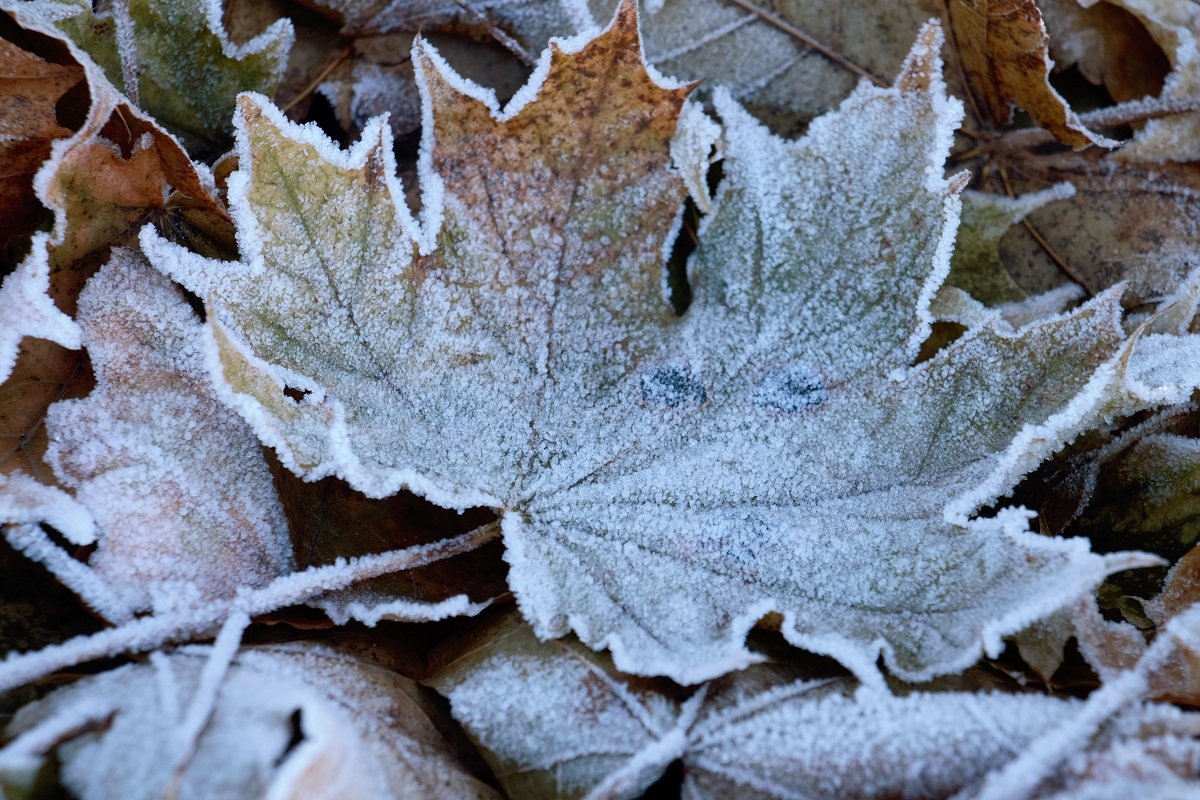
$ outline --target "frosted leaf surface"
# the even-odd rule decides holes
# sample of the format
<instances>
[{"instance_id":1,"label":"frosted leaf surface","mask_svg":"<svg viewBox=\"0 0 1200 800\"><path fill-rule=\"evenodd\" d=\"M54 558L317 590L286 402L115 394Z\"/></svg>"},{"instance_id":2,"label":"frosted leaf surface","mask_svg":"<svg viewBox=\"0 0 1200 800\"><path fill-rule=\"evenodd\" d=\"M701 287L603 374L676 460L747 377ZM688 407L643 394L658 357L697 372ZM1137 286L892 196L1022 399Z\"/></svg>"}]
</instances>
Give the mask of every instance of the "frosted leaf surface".
<instances>
[{"instance_id":1,"label":"frosted leaf surface","mask_svg":"<svg viewBox=\"0 0 1200 800\"><path fill-rule=\"evenodd\" d=\"M968 786L1010 758L1035 736L1071 716L1076 704L1049 697L954 693L895 696L879 690L850 693L848 681L793 682L754 667L706 686L682 703L667 698L651 683L618 675L604 657L587 651L572 639L540 643L527 627L506 622L440 671L432 683L450 700L452 713L479 745L509 794L515 797L636 797L675 760L683 761L684 798L944 797Z\"/></svg>"},{"instance_id":2,"label":"frosted leaf surface","mask_svg":"<svg viewBox=\"0 0 1200 800\"><path fill-rule=\"evenodd\" d=\"M46 235L38 235L32 243L30 251L21 264L0 282L0 383L6 381L15 364L21 339L27 336L50 340L68 348L78 348L81 344L80 329L73 320L58 309L49 295L50 275Z\"/></svg>"},{"instance_id":3,"label":"frosted leaf surface","mask_svg":"<svg viewBox=\"0 0 1200 800\"><path fill-rule=\"evenodd\" d=\"M404 31L437 30L447 26L472 29L494 25L513 37L524 48L535 53L542 48L550 37L572 32L573 28L590 22L585 11L581 13L580 0L471 0L465 3L454 0L313 0L313 5L338 16L344 33L357 36Z\"/></svg>"},{"instance_id":4,"label":"frosted leaf surface","mask_svg":"<svg viewBox=\"0 0 1200 800\"><path fill-rule=\"evenodd\" d=\"M88 284L79 300L79 321L96 376L97 389L86 398L55 403L45 421L52 441L46 457L59 479L94 516L99 531L97 548L89 565L118 596L127 613L169 604L231 596L240 587L260 586L291 570L291 547L283 514L265 461L249 427L214 397L200 347L201 326L179 291L133 251L117 249L109 262Z\"/></svg>"},{"instance_id":5,"label":"frosted leaf surface","mask_svg":"<svg viewBox=\"0 0 1200 800\"><path fill-rule=\"evenodd\" d=\"M109 10L93 16L88 0L37 0L43 6L62 9L58 28L92 56L104 69L110 80L159 122L191 143L217 144L213 135L229 130L229 116L238 92L248 90L273 94L281 78L294 37L290 20L280 20L250 41L237 45L230 40L221 21L222 9L220 0L178 0L169 3L152 0L126 0L133 34L122 39L115 12ZM137 76L137 86L125 85L128 74Z\"/></svg>"},{"instance_id":6,"label":"frosted leaf surface","mask_svg":"<svg viewBox=\"0 0 1200 800\"><path fill-rule=\"evenodd\" d=\"M413 682L353 657L317 646L277 646L240 650L219 690L213 715L190 753L180 732L181 718L197 688L210 648L192 648L83 679L19 711L6 733L14 738L0 754L0 780L20 766L57 756L63 785L80 798L160 798L175 789L183 800L221 800L241 798L406 798L413 797L496 798L495 792L460 768L423 707ZM62 726L74 718L79 728L57 738L39 735L51 725ZM95 698L104 698L110 706L97 712ZM102 721L112 714L108 725L79 724Z\"/></svg>"},{"instance_id":7,"label":"frosted leaf surface","mask_svg":"<svg viewBox=\"0 0 1200 800\"><path fill-rule=\"evenodd\" d=\"M588 646L610 648L620 669L695 683L749 663L742 637L761 615L778 609L787 639L869 674L881 652L897 673L914 678L961 669L1006 635L1076 599L1119 562L1090 554L1085 543L1031 535L1023 510L966 522L1076 433L1101 416L1179 398L1198 376L1168 374L1192 345L1148 345L1146 362L1166 383L1129 388L1112 362L1121 346L1117 297L1109 292L1077 311L1013 331L996 314L929 362L910 367L932 319L928 305L947 273L960 202L941 168L962 109L943 92L937 27L925 28L893 89L861 85L839 110L814 122L805 139L789 143L770 134L725 94L716 99L724 127L724 177L690 267L695 301L681 320L664 299L662 262L686 187L669 160L674 123L688 91L650 78L639 56L634 7L628 3L598 38L555 45L508 109L449 71L427 44L416 49L429 123L423 158L424 221L410 219L394 182L388 133L377 123L350 152L339 152L317 130L294 127L260 98L243 97L238 120L241 172L230 180L244 263L200 259L146 231L142 243L155 263L208 300L211 358L230 400L289 468L311 479L336 473L370 496L387 495L407 486L446 506L491 505L501 512L512 586L523 612L543 638L574 630Z\"/></svg>"}]
</instances>

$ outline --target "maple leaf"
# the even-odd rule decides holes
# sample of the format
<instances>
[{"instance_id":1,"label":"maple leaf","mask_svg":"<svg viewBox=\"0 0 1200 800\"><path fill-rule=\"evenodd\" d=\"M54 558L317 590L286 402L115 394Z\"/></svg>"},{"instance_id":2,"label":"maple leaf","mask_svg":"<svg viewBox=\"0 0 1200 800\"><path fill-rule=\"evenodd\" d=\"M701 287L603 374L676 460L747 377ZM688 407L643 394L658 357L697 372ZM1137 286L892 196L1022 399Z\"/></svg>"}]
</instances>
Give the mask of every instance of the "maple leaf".
<instances>
[{"instance_id":1,"label":"maple leaf","mask_svg":"<svg viewBox=\"0 0 1200 800\"><path fill-rule=\"evenodd\" d=\"M104 69L110 81L168 129L186 138L193 146L213 146L229 128L229 114L238 91L249 90L273 93L282 75L294 36L290 20L280 20L252 40L238 46L230 41L221 22L221 4L215 0L188 0L166 3L149 0L129 0L95 16L88 0L38 0L42 13L54 16L57 29L74 41Z\"/></svg>"},{"instance_id":2,"label":"maple leaf","mask_svg":"<svg viewBox=\"0 0 1200 800\"><path fill-rule=\"evenodd\" d=\"M145 231L142 244L154 262L206 298L217 383L288 467L312 479L335 472L372 497L411 487L445 506L490 505L502 511L511 587L542 637L576 630L589 645L610 647L620 668L695 682L751 661L741 640L760 615L780 609L786 638L871 674L877 653L902 675L914 678L961 668L1006 634L1074 599L1120 563L1089 554L1084 544L1032 536L1020 509L967 523L966 515L997 497L1091 419L1183 396L1196 380L1184 364L1193 339L1159 336L1122 345L1112 292L1072 314L1013 332L996 316L918 368L907 368L929 325L927 304L944 275L959 204L940 170L959 108L941 92L935 28L926 29L893 90L864 86L796 144L774 138L725 96L716 100L725 128L725 177L691 268L696 301L680 321L662 297L661 256L683 192L668 162L672 128L687 91L650 78L638 53L635 11L628 3L596 40L555 45L530 84L502 114L486 92L457 78L425 44L417 61L428 102L424 226L407 216L394 178L387 133L378 121L349 153L336 152L318 132L293 126L261 99L243 98L238 122L239 172L229 186L246 261L233 265L201 259ZM670 585L679 599L667 603L656 588Z\"/></svg>"},{"instance_id":3,"label":"maple leaf","mask_svg":"<svg viewBox=\"0 0 1200 800\"><path fill-rule=\"evenodd\" d=\"M845 679L798 680L777 668L754 667L703 687L681 703L651 683L620 675L607 660L569 639L542 644L526 626L510 618L457 644L464 654L443 665L429 682L450 700L452 713L479 746L510 797L637 797L677 759L683 764L683 796L691 798L894 797L944 797L971 786L992 769L1008 761L1036 736L1070 719L1079 706L1057 698L986 693L914 693L898 697L886 692L858 691Z\"/></svg>"},{"instance_id":4,"label":"maple leaf","mask_svg":"<svg viewBox=\"0 0 1200 800\"><path fill-rule=\"evenodd\" d=\"M7 730L11 740L0 753L0 787L12 793L28 787L45 760L58 759L63 785L79 797L157 798L177 791L181 797L213 798L241 797L388 798L428 797L497 798L496 793L462 768L439 732L414 683L368 662L328 648L303 644L246 649L237 653L217 692L208 673L210 662L221 655L217 648L191 648L86 678L21 710Z\"/></svg>"}]
</instances>

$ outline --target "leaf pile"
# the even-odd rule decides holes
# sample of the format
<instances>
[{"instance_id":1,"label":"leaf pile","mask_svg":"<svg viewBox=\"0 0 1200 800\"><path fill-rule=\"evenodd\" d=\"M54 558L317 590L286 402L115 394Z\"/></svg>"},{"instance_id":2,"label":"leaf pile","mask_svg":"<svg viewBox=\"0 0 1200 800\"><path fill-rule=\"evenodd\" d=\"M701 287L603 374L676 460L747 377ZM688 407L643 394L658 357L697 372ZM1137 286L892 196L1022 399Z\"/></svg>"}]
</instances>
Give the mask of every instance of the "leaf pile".
<instances>
[{"instance_id":1,"label":"leaf pile","mask_svg":"<svg viewBox=\"0 0 1200 800\"><path fill-rule=\"evenodd\" d=\"M0 785L12 797L255 797L1076 797L1109 789L1180 797L1200 787L1200 618L1196 539L1200 271L1194 220L1197 5L1151 0L956 0L866 4L848 25L843 4L709 0L342 3L2 0L0 14L3 282L0 291L0 516L5 548ZM26 621L32 598L50 581L57 606Z\"/></svg>"}]
</instances>

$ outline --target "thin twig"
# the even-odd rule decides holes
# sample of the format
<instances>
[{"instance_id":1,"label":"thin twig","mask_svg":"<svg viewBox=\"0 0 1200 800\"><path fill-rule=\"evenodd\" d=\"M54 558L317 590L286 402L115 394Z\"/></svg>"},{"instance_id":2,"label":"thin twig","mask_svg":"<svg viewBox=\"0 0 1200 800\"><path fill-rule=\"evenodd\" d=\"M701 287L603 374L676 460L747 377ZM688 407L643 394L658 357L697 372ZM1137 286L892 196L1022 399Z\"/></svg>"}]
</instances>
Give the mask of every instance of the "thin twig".
<instances>
[{"instance_id":1,"label":"thin twig","mask_svg":"<svg viewBox=\"0 0 1200 800\"><path fill-rule=\"evenodd\" d=\"M1077 117L1083 125L1089 129L1100 130L1183 114L1200 112L1200 96L1160 104L1150 103L1143 100L1131 101L1081 114ZM1022 128L999 135L982 145L991 151L1020 149L1036 146L1053 140L1052 134L1042 128Z\"/></svg>"},{"instance_id":2,"label":"thin twig","mask_svg":"<svg viewBox=\"0 0 1200 800\"><path fill-rule=\"evenodd\" d=\"M300 92L281 108L285 114L298 103L309 95L344 61L353 53L353 46L344 49Z\"/></svg>"},{"instance_id":3,"label":"thin twig","mask_svg":"<svg viewBox=\"0 0 1200 800\"><path fill-rule=\"evenodd\" d=\"M1064 258L1054 249L1028 218L1021 220L1023 226L1038 245L1069 279L1081 287L1089 298L1094 297L1094 293L1088 286L1080 275L1074 271ZM1007 172L1003 165L1000 165L997 171L1008 197L1014 197L1015 194L1008 179Z\"/></svg>"},{"instance_id":4,"label":"thin twig","mask_svg":"<svg viewBox=\"0 0 1200 800\"><path fill-rule=\"evenodd\" d=\"M454 0L457 5L485 26L489 35L519 59L522 63L531 68L535 66L535 59L523 46L499 27L487 16L472 6L465 0Z\"/></svg>"},{"instance_id":5,"label":"thin twig","mask_svg":"<svg viewBox=\"0 0 1200 800\"><path fill-rule=\"evenodd\" d=\"M819 41L782 18L746 0L725 0L731 4L739 7L757 16L764 21L793 37L810 49L821 54L843 68L870 81L881 87L888 87L887 83L864 68L851 61L841 54Z\"/></svg>"}]
</instances>

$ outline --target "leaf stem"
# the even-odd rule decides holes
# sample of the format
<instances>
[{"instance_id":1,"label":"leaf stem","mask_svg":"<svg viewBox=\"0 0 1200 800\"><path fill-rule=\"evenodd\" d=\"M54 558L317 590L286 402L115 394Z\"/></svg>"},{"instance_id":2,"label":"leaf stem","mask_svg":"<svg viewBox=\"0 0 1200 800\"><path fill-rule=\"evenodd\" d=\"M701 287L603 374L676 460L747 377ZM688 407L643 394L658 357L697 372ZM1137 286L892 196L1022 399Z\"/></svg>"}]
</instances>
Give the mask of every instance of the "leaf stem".
<instances>
[{"instance_id":1,"label":"leaf stem","mask_svg":"<svg viewBox=\"0 0 1200 800\"><path fill-rule=\"evenodd\" d=\"M1089 287L1084 280L1049 243L1033 223L1028 218L1024 218L1020 221L1027 232L1047 255L1069 279L1081 287L1089 298L1094 297L1094 293ZM1015 195L1008 178L1006 169L1001 164L997 171L1008 197L1014 197Z\"/></svg>"},{"instance_id":2,"label":"leaf stem","mask_svg":"<svg viewBox=\"0 0 1200 800\"><path fill-rule=\"evenodd\" d=\"M344 61L353 53L353 46L347 46L335 58L314 77L312 81L299 92L280 109L285 113L289 112L295 105L308 96Z\"/></svg>"},{"instance_id":3,"label":"leaf stem","mask_svg":"<svg viewBox=\"0 0 1200 800\"><path fill-rule=\"evenodd\" d=\"M151 650L169 642L212 634L231 616L240 612L252 617L289 605L293 605L374 577L419 567L472 551L500 536L499 522L492 522L461 535L431 543L337 562L285 575L258 589L240 591L235 597L196 608L144 617L94 634L77 637L33 652L11 654L0 661L0 692L25 684L51 672L84 662L121 653Z\"/></svg>"},{"instance_id":4,"label":"leaf stem","mask_svg":"<svg viewBox=\"0 0 1200 800\"><path fill-rule=\"evenodd\" d=\"M878 86L887 88L888 83L811 36L781 17L756 5L748 0L725 0L731 4L739 7L757 16L764 21L796 39L808 48L821 54L844 69L869 80Z\"/></svg>"}]
</instances>

